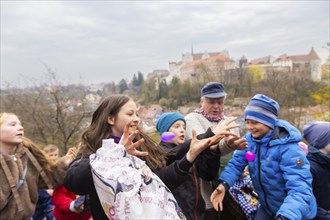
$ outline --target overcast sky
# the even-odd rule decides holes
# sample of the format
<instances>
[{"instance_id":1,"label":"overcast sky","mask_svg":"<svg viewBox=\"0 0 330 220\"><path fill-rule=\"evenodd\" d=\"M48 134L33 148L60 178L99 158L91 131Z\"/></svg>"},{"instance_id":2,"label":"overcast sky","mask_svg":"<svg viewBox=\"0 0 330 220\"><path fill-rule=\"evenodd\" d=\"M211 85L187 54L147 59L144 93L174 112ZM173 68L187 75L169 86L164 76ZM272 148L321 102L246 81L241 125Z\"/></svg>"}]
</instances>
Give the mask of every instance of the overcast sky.
<instances>
[{"instance_id":1,"label":"overcast sky","mask_svg":"<svg viewBox=\"0 0 330 220\"><path fill-rule=\"evenodd\" d=\"M1 85L8 83L25 84L24 77L36 78L43 77L48 66L65 83L81 83L86 84L106 82L119 82L122 78L131 80L134 73L141 72L146 75L156 69L168 69L168 61L180 61L183 53L190 52L192 45L194 53L228 51L232 59L237 60L244 55L249 60L269 55L276 57L285 53L289 55L299 55L308 54L313 46L324 64L330 52L324 47L329 40L329 0L293 1L143 1L8 1L1 0Z\"/></svg>"}]
</instances>

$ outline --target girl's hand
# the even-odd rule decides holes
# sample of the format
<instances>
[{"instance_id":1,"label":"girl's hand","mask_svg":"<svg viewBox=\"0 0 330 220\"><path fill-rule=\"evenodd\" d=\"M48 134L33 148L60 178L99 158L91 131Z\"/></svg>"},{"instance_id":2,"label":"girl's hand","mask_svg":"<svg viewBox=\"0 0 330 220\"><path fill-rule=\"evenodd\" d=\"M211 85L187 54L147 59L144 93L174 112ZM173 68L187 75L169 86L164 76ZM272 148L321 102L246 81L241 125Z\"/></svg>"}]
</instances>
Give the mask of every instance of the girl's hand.
<instances>
[{"instance_id":1,"label":"girl's hand","mask_svg":"<svg viewBox=\"0 0 330 220\"><path fill-rule=\"evenodd\" d=\"M76 147L73 147L69 148L65 156L62 157L65 164L69 165L75 158L76 157L77 149Z\"/></svg>"},{"instance_id":2,"label":"girl's hand","mask_svg":"<svg viewBox=\"0 0 330 220\"><path fill-rule=\"evenodd\" d=\"M238 136L226 130L220 131L222 132L211 137L199 140L197 138L196 132L193 128L192 133L192 138L189 151L188 151L186 156L188 161L191 162L192 162L196 159L199 154L207 148L212 146L216 144L224 137L230 135L236 136L236 137Z\"/></svg>"},{"instance_id":3,"label":"girl's hand","mask_svg":"<svg viewBox=\"0 0 330 220\"><path fill-rule=\"evenodd\" d=\"M212 203L215 210L218 211L222 211L223 209L222 202L224 198L225 194L225 187L221 184L220 183L216 189L215 189L211 195L210 199Z\"/></svg>"},{"instance_id":4,"label":"girl's hand","mask_svg":"<svg viewBox=\"0 0 330 220\"><path fill-rule=\"evenodd\" d=\"M123 145L125 148L128 154L135 156L147 156L148 154L148 152L143 152L136 149L137 148L144 142L144 139L141 139L134 143L133 142L134 139L138 133L138 130L136 130L130 134L129 135L130 124L133 122L131 121L127 123L124 128L123 134L119 142L119 144Z\"/></svg>"}]
</instances>

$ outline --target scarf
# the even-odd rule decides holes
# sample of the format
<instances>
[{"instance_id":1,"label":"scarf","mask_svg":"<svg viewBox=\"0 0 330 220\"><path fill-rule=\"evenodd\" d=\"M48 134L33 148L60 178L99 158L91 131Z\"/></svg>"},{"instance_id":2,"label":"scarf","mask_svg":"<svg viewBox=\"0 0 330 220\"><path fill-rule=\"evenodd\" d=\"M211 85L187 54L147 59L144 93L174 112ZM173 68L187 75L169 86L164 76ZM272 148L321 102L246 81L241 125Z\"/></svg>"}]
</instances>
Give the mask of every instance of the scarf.
<instances>
[{"instance_id":1,"label":"scarf","mask_svg":"<svg viewBox=\"0 0 330 220\"><path fill-rule=\"evenodd\" d=\"M121 138L121 136L119 136L111 135L111 138L113 138L115 143L118 144Z\"/></svg>"},{"instance_id":2,"label":"scarf","mask_svg":"<svg viewBox=\"0 0 330 220\"><path fill-rule=\"evenodd\" d=\"M198 108L194 110L194 112L202 115L208 120L211 122L215 122L217 123L224 119L224 117L223 112L220 116L216 117L213 117L207 114L203 109L199 108Z\"/></svg>"}]
</instances>

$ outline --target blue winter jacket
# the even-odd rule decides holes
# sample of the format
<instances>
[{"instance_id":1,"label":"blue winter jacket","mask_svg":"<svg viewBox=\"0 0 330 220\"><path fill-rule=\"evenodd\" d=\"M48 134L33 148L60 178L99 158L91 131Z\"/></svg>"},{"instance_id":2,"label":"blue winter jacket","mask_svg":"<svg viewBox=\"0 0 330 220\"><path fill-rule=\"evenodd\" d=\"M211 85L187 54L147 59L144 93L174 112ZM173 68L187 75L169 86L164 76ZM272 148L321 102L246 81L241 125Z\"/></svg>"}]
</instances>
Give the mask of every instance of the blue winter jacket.
<instances>
[{"instance_id":1,"label":"blue winter jacket","mask_svg":"<svg viewBox=\"0 0 330 220\"><path fill-rule=\"evenodd\" d=\"M301 139L301 133L293 126L287 122L282 120L276 120L275 128L261 140L254 139L249 131L245 136L248 142L248 148L244 150L235 153L222 173L219 179L227 182L230 187L239 177L247 164L248 168L255 189L258 194L260 204L269 214L275 218L281 215L289 219L299 220L304 219L311 219L315 217L317 208L315 198L312 191L312 176L310 170L310 165L303 150L297 144ZM246 151L252 151L255 155L254 160L248 161L245 156Z\"/></svg>"}]
</instances>

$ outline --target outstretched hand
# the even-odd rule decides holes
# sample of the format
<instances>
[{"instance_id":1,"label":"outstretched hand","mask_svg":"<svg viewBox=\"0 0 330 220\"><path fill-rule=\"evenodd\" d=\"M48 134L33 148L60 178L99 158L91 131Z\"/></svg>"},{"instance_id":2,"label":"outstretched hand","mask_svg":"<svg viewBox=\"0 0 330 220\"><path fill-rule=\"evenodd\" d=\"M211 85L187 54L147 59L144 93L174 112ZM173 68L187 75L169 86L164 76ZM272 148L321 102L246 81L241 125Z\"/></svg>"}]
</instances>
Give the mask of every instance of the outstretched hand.
<instances>
[{"instance_id":1,"label":"outstretched hand","mask_svg":"<svg viewBox=\"0 0 330 220\"><path fill-rule=\"evenodd\" d=\"M247 148L248 146L248 144L245 138L236 137L232 136L227 136L225 139L227 145L231 148L237 150L243 150Z\"/></svg>"},{"instance_id":2,"label":"outstretched hand","mask_svg":"<svg viewBox=\"0 0 330 220\"><path fill-rule=\"evenodd\" d=\"M147 156L148 154L148 152L143 152L136 149L137 148L144 142L144 140L143 138L133 143L134 138L136 137L139 131L137 130L136 130L130 134L129 132L132 121L131 121L127 123L124 128L123 134L119 142L119 144L123 145L125 148L128 154L135 156Z\"/></svg>"},{"instance_id":3,"label":"outstretched hand","mask_svg":"<svg viewBox=\"0 0 330 220\"><path fill-rule=\"evenodd\" d=\"M226 144L231 148L234 150L242 150L248 147L248 143L247 143L246 139L240 137L236 135L227 135L225 138ZM237 118L238 117L228 117L219 123L212 129L213 133L217 134L220 133L225 130L225 131L229 131L230 129L237 128L240 126L234 122Z\"/></svg>"},{"instance_id":4,"label":"outstretched hand","mask_svg":"<svg viewBox=\"0 0 330 220\"><path fill-rule=\"evenodd\" d=\"M196 131L193 128L192 133L192 139L190 144L190 148L188 152L187 153L187 160L191 162L192 162L196 159L199 154L207 148L213 146L218 143L221 139L228 135L232 135L236 137L238 136L234 134L229 131L225 130L223 130L219 133L211 137L199 140L197 137Z\"/></svg>"},{"instance_id":5,"label":"outstretched hand","mask_svg":"<svg viewBox=\"0 0 330 220\"><path fill-rule=\"evenodd\" d=\"M228 117L222 121L215 126L212 131L213 131L214 134L218 134L224 131L229 131L231 129L241 127L238 124L234 123L233 122L238 118L236 117Z\"/></svg>"},{"instance_id":6,"label":"outstretched hand","mask_svg":"<svg viewBox=\"0 0 330 220\"><path fill-rule=\"evenodd\" d=\"M63 160L65 164L69 165L75 158L77 153L77 149L76 147L72 147L70 148L69 148L65 156L63 156Z\"/></svg>"},{"instance_id":7,"label":"outstretched hand","mask_svg":"<svg viewBox=\"0 0 330 220\"><path fill-rule=\"evenodd\" d=\"M218 211L222 211L223 209L222 201L223 201L225 194L225 187L221 184L220 183L216 189L215 189L211 195L210 199L212 203L215 210Z\"/></svg>"}]
</instances>

